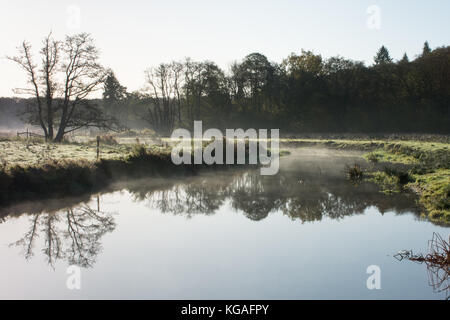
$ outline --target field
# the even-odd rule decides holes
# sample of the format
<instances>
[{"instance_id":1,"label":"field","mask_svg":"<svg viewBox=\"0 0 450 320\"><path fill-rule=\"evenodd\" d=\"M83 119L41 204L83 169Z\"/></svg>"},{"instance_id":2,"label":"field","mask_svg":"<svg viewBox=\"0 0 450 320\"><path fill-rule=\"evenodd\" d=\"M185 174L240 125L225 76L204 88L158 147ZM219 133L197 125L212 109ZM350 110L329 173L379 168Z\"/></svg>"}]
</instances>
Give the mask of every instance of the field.
<instances>
[{"instance_id":1,"label":"field","mask_svg":"<svg viewBox=\"0 0 450 320\"><path fill-rule=\"evenodd\" d=\"M0 160L3 166L13 166L17 165L24 166L30 166L42 164L51 160L78 160L82 159L94 162L97 158L97 148L95 142L85 143L64 143L60 144L46 143L39 139L23 140L16 139L14 140L6 140L0 141ZM124 144L102 144L100 150L99 156L104 159L119 159L127 155L131 149L130 145Z\"/></svg>"}]
</instances>

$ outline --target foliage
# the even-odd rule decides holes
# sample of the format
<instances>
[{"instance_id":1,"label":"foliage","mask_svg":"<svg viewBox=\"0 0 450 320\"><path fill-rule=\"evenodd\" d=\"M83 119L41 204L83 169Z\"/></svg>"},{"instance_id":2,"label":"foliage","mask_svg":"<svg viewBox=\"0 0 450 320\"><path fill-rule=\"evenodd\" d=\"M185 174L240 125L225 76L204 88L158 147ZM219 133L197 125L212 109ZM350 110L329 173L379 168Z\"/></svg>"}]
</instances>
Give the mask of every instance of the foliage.
<instances>
[{"instance_id":1,"label":"foliage","mask_svg":"<svg viewBox=\"0 0 450 320\"><path fill-rule=\"evenodd\" d=\"M450 47L439 47L432 50L427 42L421 54L410 60L406 55L395 63L384 45L376 54L374 65L367 66L363 63L338 56L325 59L319 54L303 50L299 53L292 53L280 63L274 63L261 53L250 53L242 61L235 61L227 72L211 61L174 61L149 68L146 73L146 85L143 90L129 93L119 82L111 69L87 73L93 77L83 82L93 84L88 88L104 87L103 100L89 99L86 95L70 96L67 105L64 94L45 84L37 83L39 99L28 100L20 112L33 116L26 119L30 123L40 125L47 136L51 137L50 128L58 129L62 123L67 131L83 126L92 126L141 129L149 127L159 135L168 135L176 127L191 128L194 120L202 120L205 126L218 128L243 127L279 128L286 132L299 133L336 132L378 133L383 132L449 133ZM53 54L65 56L64 61L73 59L68 52L70 47L81 47L90 66L100 68L96 61L98 53L89 35L82 34L69 37L63 42L55 42L51 36L47 37L43 53L52 58ZM25 67L28 73L39 71L28 66L25 61L31 49L29 43L24 43L19 56L12 59ZM56 86L58 80L52 68L48 73ZM63 114L76 101L75 112ZM26 93L36 93L30 86ZM42 113L41 120L38 112L39 103ZM81 87L76 92L84 92Z\"/></svg>"}]
</instances>

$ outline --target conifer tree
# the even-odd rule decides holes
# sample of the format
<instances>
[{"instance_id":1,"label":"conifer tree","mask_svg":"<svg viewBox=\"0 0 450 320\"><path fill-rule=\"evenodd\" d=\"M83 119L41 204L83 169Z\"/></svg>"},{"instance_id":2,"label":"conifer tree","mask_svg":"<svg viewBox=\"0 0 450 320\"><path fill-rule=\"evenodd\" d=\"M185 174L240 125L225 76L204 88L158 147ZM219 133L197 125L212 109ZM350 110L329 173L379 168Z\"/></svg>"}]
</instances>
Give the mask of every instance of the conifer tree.
<instances>
[{"instance_id":1,"label":"conifer tree","mask_svg":"<svg viewBox=\"0 0 450 320\"><path fill-rule=\"evenodd\" d=\"M374 61L376 65L384 64L393 62L392 61L392 57L391 59L388 49L383 45L378 51L375 57L374 56Z\"/></svg>"}]
</instances>

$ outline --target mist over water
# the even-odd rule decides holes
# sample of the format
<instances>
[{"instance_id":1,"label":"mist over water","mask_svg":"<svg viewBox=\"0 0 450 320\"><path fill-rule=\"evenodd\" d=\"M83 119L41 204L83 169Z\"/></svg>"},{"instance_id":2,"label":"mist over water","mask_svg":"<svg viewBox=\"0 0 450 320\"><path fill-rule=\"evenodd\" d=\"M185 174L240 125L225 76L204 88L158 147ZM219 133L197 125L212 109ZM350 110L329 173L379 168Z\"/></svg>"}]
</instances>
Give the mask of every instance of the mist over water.
<instances>
[{"instance_id":1,"label":"mist over water","mask_svg":"<svg viewBox=\"0 0 450 320\"><path fill-rule=\"evenodd\" d=\"M353 184L345 179L344 165L357 163L367 165L358 152L336 151L314 148L290 149L291 155L280 158L280 172L274 176L261 176L258 169L231 169L212 171L185 178L145 178L117 183L101 193L78 198L19 203L0 209L0 253L2 260L0 267L0 298L123 298L226 299L377 298L444 298L446 294L435 292L429 285L425 265L396 261L392 255L403 249L425 252L433 232L445 233L449 230L421 219L415 196L408 194L384 195L376 185L367 183ZM66 268L70 265L81 266L82 290L68 290L66 286ZM366 286L366 268L371 265L379 265L381 270L381 290L368 290Z\"/></svg>"}]
</instances>

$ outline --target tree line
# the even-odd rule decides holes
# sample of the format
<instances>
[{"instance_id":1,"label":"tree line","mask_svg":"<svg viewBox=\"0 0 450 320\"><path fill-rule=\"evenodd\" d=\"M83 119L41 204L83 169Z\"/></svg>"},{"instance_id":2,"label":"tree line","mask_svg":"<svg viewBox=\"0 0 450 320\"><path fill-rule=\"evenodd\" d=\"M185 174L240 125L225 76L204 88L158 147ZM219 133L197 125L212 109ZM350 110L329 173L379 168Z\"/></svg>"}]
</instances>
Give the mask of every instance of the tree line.
<instances>
[{"instance_id":1,"label":"tree line","mask_svg":"<svg viewBox=\"0 0 450 320\"><path fill-rule=\"evenodd\" d=\"M263 54L253 53L246 56L242 61L234 62L227 72L211 61L194 61L188 58L183 61L174 61L149 68L145 72L145 86L142 90L130 92L119 82L112 70L102 67L98 61L98 51L91 36L86 33L67 37L61 42L54 40L50 34L45 38L40 52L41 62L39 66L33 62L30 45L24 41L18 56L10 58L21 66L28 75L30 87L20 92L32 94L34 98L27 111L29 123L40 125L48 139L60 141L65 133L84 127L93 126L110 130L120 130L133 127L138 119L160 135L168 135L176 127L192 128L193 120L203 120L205 127L228 128L236 127L249 128L278 128L291 133L334 132L354 132L371 133L382 132L449 133L450 123L450 46L433 49L425 42L422 53L410 60L406 54L398 61L393 60L387 48L383 46L376 52L372 66L339 56L326 59L310 50L291 54L280 63L271 62ZM103 99L91 99L90 94L97 90L103 90Z\"/></svg>"}]
</instances>

